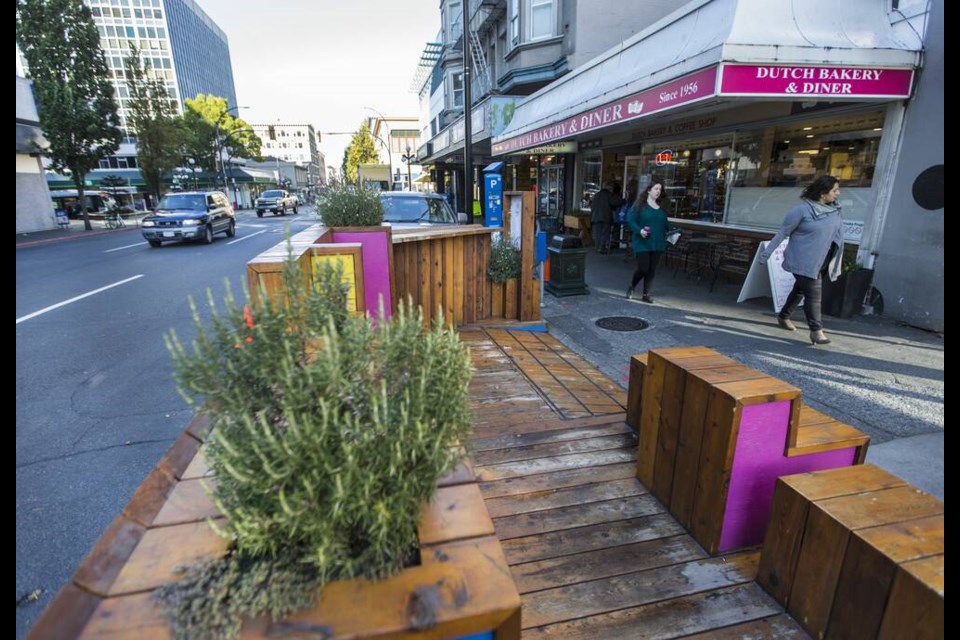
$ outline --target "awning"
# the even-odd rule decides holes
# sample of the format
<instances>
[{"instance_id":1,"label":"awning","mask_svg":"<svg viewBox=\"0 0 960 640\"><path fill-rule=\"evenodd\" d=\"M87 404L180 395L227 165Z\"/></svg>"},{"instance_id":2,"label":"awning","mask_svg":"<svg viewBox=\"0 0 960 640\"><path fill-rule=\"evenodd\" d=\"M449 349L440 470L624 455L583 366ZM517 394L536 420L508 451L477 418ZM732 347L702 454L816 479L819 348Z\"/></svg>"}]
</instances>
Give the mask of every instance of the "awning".
<instances>
[{"instance_id":1,"label":"awning","mask_svg":"<svg viewBox=\"0 0 960 640\"><path fill-rule=\"evenodd\" d=\"M808 0L798 3L787 0L702 0L685 6L626 41L527 98L518 107L508 129L493 139L492 155L500 155L580 135L700 101L725 98L760 97L771 100L845 100L884 99L909 96L922 45L921 37L909 28L895 29L874 0Z\"/></svg>"}]
</instances>

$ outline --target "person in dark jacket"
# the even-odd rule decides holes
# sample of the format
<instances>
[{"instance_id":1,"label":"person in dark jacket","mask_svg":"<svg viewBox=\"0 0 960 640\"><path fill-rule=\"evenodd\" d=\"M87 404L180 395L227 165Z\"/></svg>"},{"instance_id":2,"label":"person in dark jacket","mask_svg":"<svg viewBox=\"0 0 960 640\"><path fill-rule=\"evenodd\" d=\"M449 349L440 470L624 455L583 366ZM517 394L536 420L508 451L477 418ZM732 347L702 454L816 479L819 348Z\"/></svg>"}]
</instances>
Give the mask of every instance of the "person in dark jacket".
<instances>
[{"instance_id":1,"label":"person in dark jacket","mask_svg":"<svg viewBox=\"0 0 960 640\"><path fill-rule=\"evenodd\" d=\"M801 194L802 201L788 211L779 231L760 254L758 261L764 265L783 240L790 239L784 252L783 269L795 275L795 283L778 315L778 324L782 328L793 332L796 328L790 318L803 297L803 307L810 333L811 344L830 344L830 339L824 334L821 316L822 276L829 277L832 282L840 276L843 247L843 222L838 201L840 190L839 179L829 175L823 175L816 178Z\"/></svg>"},{"instance_id":2,"label":"person in dark jacket","mask_svg":"<svg viewBox=\"0 0 960 640\"><path fill-rule=\"evenodd\" d=\"M591 225L594 231L594 239L599 253L606 253L610 240L609 236L612 226L615 209L621 205L620 196L614 192L611 183L605 183L602 189L594 195L591 205Z\"/></svg>"},{"instance_id":3,"label":"person in dark jacket","mask_svg":"<svg viewBox=\"0 0 960 640\"><path fill-rule=\"evenodd\" d=\"M630 299L638 284L643 281L643 301L652 304L653 300L650 294L659 261L665 251L665 237L674 231L668 224L666 213L661 205L665 197L663 182L654 176L646 189L639 194L628 214L628 223L632 232L632 246L635 254L637 267L625 296Z\"/></svg>"}]
</instances>

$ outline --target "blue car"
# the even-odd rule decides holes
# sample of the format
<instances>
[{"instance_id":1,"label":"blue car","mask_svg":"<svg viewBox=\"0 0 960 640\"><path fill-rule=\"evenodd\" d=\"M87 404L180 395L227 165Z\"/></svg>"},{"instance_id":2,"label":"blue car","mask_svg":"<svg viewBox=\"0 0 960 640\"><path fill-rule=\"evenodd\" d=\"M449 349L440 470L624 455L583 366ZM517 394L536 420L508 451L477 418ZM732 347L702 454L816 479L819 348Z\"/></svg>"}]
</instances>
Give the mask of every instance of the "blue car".
<instances>
[{"instance_id":1,"label":"blue car","mask_svg":"<svg viewBox=\"0 0 960 640\"><path fill-rule=\"evenodd\" d=\"M218 191L187 192L171 193L163 197L154 212L143 219L141 225L143 237L147 240L151 247L160 247L164 241L200 240L207 244L212 243L214 234L223 232L228 237L234 237L236 233L235 215L232 207L224 194Z\"/></svg>"}]
</instances>

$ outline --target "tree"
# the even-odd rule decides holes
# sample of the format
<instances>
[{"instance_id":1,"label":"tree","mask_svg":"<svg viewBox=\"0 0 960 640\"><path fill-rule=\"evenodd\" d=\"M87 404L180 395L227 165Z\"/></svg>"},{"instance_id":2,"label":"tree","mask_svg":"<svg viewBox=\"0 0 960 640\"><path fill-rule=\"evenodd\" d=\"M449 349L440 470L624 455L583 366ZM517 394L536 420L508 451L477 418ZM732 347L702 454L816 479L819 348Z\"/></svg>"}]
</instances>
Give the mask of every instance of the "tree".
<instances>
[{"instance_id":1,"label":"tree","mask_svg":"<svg viewBox=\"0 0 960 640\"><path fill-rule=\"evenodd\" d=\"M110 190L113 197L114 201L118 201L118 189L127 186L128 180L120 175L111 174L103 177L100 181L100 185Z\"/></svg>"},{"instance_id":2,"label":"tree","mask_svg":"<svg viewBox=\"0 0 960 640\"><path fill-rule=\"evenodd\" d=\"M149 62L144 62L138 48L131 44L129 56L124 61L126 78L130 96L128 126L130 133L137 136L138 165L148 189L158 200L161 194L163 176L170 173L179 165L182 158L185 139L185 128L177 113L176 101L172 98L164 80L154 74Z\"/></svg>"},{"instance_id":3,"label":"tree","mask_svg":"<svg viewBox=\"0 0 960 640\"><path fill-rule=\"evenodd\" d=\"M99 161L115 152L122 137L110 74L100 44L100 38L89 9L79 0L18 0L16 43L26 58L37 101L40 124L49 146L41 151L49 157L52 169L70 174L77 190L86 230L92 228L85 203L84 180L88 173L99 166Z\"/></svg>"},{"instance_id":4,"label":"tree","mask_svg":"<svg viewBox=\"0 0 960 640\"><path fill-rule=\"evenodd\" d=\"M194 98L185 100L184 122L187 130L186 145L187 155L195 158L199 166L209 170L216 170L218 164L216 160L217 150L227 150L231 157L240 157L260 160L261 156L261 141L246 121L229 113L226 99L218 96L199 94ZM216 139L218 129L220 140Z\"/></svg>"},{"instance_id":5,"label":"tree","mask_svg":"<svg viewBox=\"0 0 960 640\"><path fill-rule=\"evenodd\" d=\"M350 143L345 150L342 166L342 172L346 180L355 182L358 178L358 165L379 161L379 156L374 139L366 122L364 122L352 137Z\"/></svg>"}]
</instances>

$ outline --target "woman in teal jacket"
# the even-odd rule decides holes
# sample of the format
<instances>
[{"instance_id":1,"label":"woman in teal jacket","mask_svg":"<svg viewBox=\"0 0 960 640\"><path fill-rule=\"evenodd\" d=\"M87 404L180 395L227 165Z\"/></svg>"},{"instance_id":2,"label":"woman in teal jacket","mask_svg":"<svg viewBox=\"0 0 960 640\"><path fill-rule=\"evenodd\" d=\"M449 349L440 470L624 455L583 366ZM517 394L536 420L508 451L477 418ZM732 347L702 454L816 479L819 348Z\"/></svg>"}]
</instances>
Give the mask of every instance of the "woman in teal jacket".
<instances>
[{"instance_id":1,"label":"woman in teal jacket","mask_svg":"<svg viewBox=\"0 0 960 640\"><path fill-rule=\"evenodd\" d=\"M628 214L628 223L632 231L632 244L637 263L637 268L633 275L631 283L625 295L629 300L639 282L643 281L642 301L653 304L653 299L650 294L658 263L665 250L665 237L674 230L669 227L666 214L661 204L665 196L663 182L658 178L653 178L631 207Z\"/></svg>"}]
</instances>

